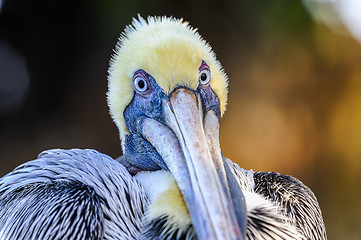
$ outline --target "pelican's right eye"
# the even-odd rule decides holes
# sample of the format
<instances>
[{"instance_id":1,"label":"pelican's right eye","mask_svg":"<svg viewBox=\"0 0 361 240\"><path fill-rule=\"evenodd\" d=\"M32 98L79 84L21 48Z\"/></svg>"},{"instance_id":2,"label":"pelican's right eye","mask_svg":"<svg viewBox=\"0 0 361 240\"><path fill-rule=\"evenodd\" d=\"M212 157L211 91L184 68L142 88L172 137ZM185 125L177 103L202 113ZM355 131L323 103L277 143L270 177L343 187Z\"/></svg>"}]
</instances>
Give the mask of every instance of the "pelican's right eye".
<instances>
[{"instance_id":1,"label":"pelican's right eye","mask_svg":"<svg viewBox=\"0 0 361 240\"><path fill-rule=\"evenodd\" d=\"M147 82L141 77L136 77L134 81L134 85L137 91L141 92L145 92L147 89Z\"/></svg>"},{"instance_id":2,"label":"pelican's right eye","mask_svg":"<svg viewBox=\"0 0 361 240\"><path fill-rule=\"evenodd\" d=\"M141 94L147 92L149 89L149 81L145 73L141 70L139 70L134 74L133 81L134 88L137 92Z\"/></svg>"}]
</instances>

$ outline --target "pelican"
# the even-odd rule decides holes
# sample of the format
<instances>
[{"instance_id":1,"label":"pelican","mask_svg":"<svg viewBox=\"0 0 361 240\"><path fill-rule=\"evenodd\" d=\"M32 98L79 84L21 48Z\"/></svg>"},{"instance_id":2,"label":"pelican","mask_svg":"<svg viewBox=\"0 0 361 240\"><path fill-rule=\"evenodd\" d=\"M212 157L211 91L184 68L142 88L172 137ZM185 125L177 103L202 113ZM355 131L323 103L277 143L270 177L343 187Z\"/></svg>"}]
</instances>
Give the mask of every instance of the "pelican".
<instances>
[{"instance_id":1,"label":"pelican","mask_svg":"<svg viewBox=\"0 0 361 240\"><path fill-rule=\"evenodd\" d=\"M148 17L146 21L140 16L128 26L120 37L108 73L108 89L107 98L111 116L118 127L124 155L116 159L92 149L55 149L42 152L37 159L24 163L0 179L0 239L209 239L236 240L253 239L327 239L321 211L316 198L309 188L296 178L272 172L255 172L241 168L223 155L219 144L219 133L220 119L226 108L228 79L209 44L205 42L196 30L183 20L170 17Z\"/></svg>"}]
</instances>

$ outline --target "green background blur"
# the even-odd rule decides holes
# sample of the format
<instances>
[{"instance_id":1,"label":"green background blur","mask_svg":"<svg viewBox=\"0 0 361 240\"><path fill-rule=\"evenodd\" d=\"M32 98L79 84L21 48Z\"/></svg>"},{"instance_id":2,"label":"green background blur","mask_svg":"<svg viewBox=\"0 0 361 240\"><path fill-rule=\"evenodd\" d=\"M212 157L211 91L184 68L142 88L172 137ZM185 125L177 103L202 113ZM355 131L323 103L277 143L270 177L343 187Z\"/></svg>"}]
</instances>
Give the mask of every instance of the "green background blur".
<instances>
[{"instance_id":1,"label":"green background blur","mask_svg":"<svg viewBox=\"0 0 361 240\"><path fill-rule=\"evenodd\" d=\"M117 129L109 116L106 101L108 63L119 34L139 12L144 18L148 15L164 15L182 18L198 29L201 35L210 43L229 76L229 95L227 111L221 122L221 146L224 154L244 168L259 171L274 171L295 176L300 179L312 189L318 198L323 214L329 239L361 239L361 44L349 35L333 33L325 24L314 21L301 1L211 1L168 1L164 0L150 1L101 0L81 1L52 1L0 0L0 72L0 177L21 163L36 158L41 151L52 148L93 148L115 157L122 154Z\"/></svg>"}]
</instances>

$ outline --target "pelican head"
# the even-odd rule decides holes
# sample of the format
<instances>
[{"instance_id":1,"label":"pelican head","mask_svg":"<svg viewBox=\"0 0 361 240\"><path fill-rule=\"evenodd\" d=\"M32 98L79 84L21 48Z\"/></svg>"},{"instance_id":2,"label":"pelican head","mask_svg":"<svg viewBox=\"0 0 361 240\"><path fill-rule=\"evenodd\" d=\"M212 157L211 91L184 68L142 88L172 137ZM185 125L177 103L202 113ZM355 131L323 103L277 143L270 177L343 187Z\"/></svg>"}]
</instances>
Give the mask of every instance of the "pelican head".
<instances>
[{"instance_id":1,"label":"pelican head","mask_svg":"<svg viewBox=\"0 0 361 240\"><path fill-rule=\"evenodd\" d=\"M246 226L245 205L243 195L235 179L224 161L219 142L219 129L220 119L226 109L227 91L227 77L211 48L201 37L197 31L181 20L167 17L150 17L146 20L140 17L133 20L132 25L128 26L120 38L109 69L109 79L108 103L111 115L119 130L126 166L131 173L135 174L140 171L153 171L162 169L171 173L183 197L189 212L192 223L199 239L244 239Z\"/></svg>"}]
</instances>

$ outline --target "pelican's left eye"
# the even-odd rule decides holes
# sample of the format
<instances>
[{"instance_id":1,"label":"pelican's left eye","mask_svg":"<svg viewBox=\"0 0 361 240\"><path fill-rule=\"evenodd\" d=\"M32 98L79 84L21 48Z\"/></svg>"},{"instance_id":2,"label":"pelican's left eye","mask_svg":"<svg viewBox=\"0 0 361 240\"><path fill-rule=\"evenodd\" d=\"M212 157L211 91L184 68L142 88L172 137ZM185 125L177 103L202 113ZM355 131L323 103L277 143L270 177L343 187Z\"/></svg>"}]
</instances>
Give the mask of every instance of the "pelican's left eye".
<instances>
[{"instance_id":1,"label":"pelican's left eye","mask_svg":"<svg viewBox=\"0 0 361 240\"><path fill-rule=\"evenodd\" d=\"M200 71L199 82L204 85L208 84L209 83L211 78L210 71L208 68L206 68Z\"/></svg>"}]
</instances>

